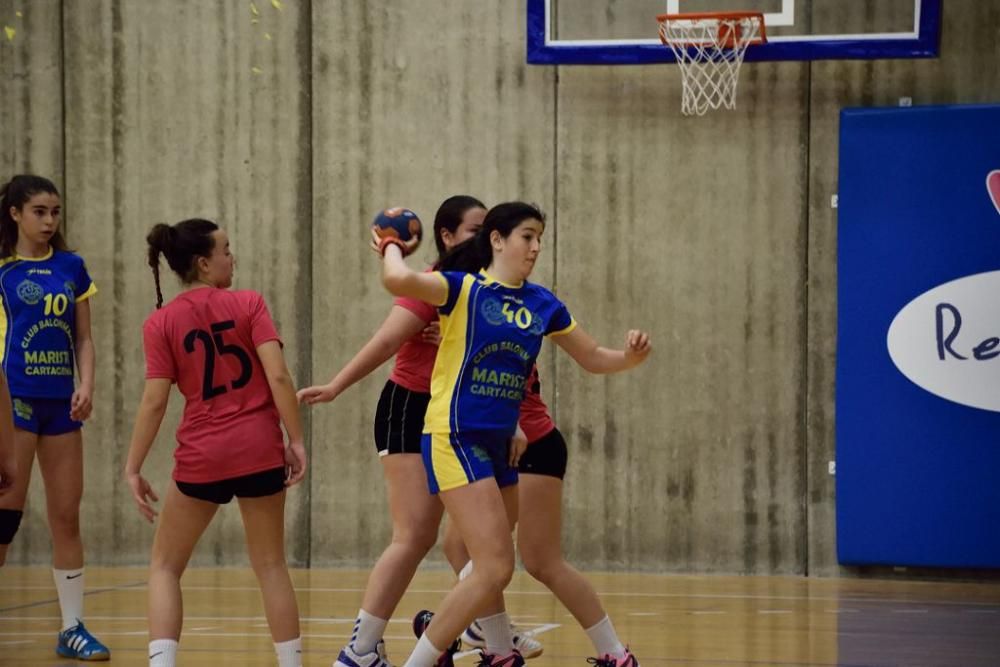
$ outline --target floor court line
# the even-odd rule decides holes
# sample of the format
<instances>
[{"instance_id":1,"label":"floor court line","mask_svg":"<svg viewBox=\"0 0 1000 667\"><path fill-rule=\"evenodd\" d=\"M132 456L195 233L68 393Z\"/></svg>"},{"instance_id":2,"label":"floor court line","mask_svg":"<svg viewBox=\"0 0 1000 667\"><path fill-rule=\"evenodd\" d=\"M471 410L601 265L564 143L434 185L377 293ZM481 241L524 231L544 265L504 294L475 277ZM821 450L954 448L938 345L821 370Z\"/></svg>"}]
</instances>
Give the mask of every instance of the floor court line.
<instances>
[{"instance_id":1,"label":"floor court line","mask_svg":"<svg viewBox=\"0 0 1000 667\"><path fill-rule=\"evenodd\" d=\"M85 590L84 597L99 595L110 592L127 591L141 585L145 589L146 581L123 584L116 586L105 587ZM8 612L54 604L58 604L58 598L44 599L46 600L35 601L18 605L0 608L0 614ZM0 587L0 591L9 589L14 587ZM53 586L48 589L52 590Z\"/></svg>"},{"instance_id":2,"label":"floor court line","mask_svg":"<svg viewBox=\"0 0 1000 667\"><path fill-rule=\"evenodd\" d=\"M874 603L879 604L911 604L916 600L901 598L892 598L840 596L812 596L714 593L661 593L630 591L598 591L598 597L613 597L709 599L738 600L768 600L851 603L856 604ZM995 608L1000 612L1000 602L990 602L955 600L918 600L921 605ZM258 592L259 586L224 586L182 585L182 591L207 591ZM342 588L294 586L297 593L365 593L365 588ZM86 592L87 595L104 592L121 590L138 592L146 590L146 582L142 581L118 587L112 587ZM553 594L547 590L508 590L504 592L505 596L538 596L547 597ZM407 589L408 594L431 594L444 595L450 592L451 588L423 588L419 589ZM52 590L53 586L0 586L0 590ZM52 599L37 604L46 604L56 601ZM9 609L0 607L0 614Z\"/></svg>"}]
</instances>

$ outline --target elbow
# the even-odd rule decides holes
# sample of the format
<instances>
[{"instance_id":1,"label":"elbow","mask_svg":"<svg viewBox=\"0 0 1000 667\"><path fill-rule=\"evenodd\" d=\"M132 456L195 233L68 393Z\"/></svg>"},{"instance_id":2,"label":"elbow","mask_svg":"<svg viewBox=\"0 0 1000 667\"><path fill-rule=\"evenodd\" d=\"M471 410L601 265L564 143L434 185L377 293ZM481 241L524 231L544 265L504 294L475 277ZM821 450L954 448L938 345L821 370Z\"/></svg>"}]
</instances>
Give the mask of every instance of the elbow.
<instances>
[{"instance_id":1,"label":"elbow","mask_svg":"<svg viewBox=\"0 0 1000 667\"><path fill-rule=\"evenodd\" d=\"M592 374L603 374L608 372L598 355L592 354L583 354L575 357L575 360L580 367L585 371Z\"/></svg>"},{"instance_id":2,"label":"elbow","mask_svg":"<svg viewBox=\"0 0 1000 667\"><path fill-rule=\"evenodd\" d=\"M277 387L294 389L293 383L290 374L286 371L275 373L267 376L269 385L273 388L277 388Z\"/></svg>"},{"instance_id":3,"label":"elbow","mask_svg":"<svg viewBox=\"0 0 1000 667\"><path fill-rule=\"evenodd\" d=\"M159 397L147 398L145 402L145 409L148 414L157 415L162 415L167 411L169 396L165 397Z\"/></svg>"}]
</instances>

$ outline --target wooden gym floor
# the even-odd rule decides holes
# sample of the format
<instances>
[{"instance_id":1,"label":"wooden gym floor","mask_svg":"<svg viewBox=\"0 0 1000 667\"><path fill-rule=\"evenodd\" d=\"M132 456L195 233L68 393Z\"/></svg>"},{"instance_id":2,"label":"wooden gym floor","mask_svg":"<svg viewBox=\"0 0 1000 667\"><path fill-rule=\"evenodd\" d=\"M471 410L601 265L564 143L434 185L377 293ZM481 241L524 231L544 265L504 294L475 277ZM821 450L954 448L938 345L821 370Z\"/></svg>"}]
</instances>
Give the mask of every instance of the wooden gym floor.
<instances>
[{"instance_id":1,"label":"wooden gym floor","mask_svg":"<svg viewBox=\"0 0 1000 667\"><path fill-rule=\"evenodd\" d=\"M1000 583L967 584L780 577L679 576L640 574L595 574L591 576L623 640L628 641L644 667L828 667L997 667L1000 663ZM184 577L185 624L178 665L275 665L273 652L255 582L249 569L192 569ZM0 666L75 664L57 657L53 648L60 617L49 570L39 567L0 568ZM146 665L145 570L138 568L94 568L87 568L86 620L89 628L112 648L114 665ZM305 648L304 665L330 665L351 632L367 572L342 570L297 570L292 573L299 599ZM520 571L508 590L508 608L516 623L536 633L545 646L544 655L529 662L530 667L584 666L592 650L584 633L551 594ZM414 643L409 621L420 608L433 608L452 580L446 572L420 571L385 633L391 661L401 665ZM456 662L459 667L472 667L476 661L470 654Z\"/></svg>"}]
</instances>

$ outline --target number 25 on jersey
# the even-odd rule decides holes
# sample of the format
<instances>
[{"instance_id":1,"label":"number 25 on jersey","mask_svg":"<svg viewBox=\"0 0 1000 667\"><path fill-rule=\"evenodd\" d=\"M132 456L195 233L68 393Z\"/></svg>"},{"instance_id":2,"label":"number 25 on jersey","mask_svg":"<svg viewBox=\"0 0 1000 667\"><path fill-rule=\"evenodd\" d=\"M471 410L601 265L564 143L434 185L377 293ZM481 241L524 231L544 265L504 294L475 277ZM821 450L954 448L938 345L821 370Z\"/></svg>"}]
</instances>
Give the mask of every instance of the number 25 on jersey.
<instances>
[{"instance_id":1,"label":"number 25 on jersey","mask_svg":"<svg viewBox=\"0 0 1000 667\"><path fill-rule=\"evenodd\" d=\"M239 345L226 343L223 337L223 332L235 328L235 322L230 320L210 324L211 333L202 329L193 329L184 337L184 348L187 353L195 353L196 342L200 341L204 349L204 370L202 399L207 400L225 393L230 389L237 390L247 385L251 379L253 368L249 354ZM224 384L219 386L213 385L215 364L217 355L228 355L235 356L240 363L241 371L238 377L231 382L228 387Z\"/></svg>"}]
</instances>

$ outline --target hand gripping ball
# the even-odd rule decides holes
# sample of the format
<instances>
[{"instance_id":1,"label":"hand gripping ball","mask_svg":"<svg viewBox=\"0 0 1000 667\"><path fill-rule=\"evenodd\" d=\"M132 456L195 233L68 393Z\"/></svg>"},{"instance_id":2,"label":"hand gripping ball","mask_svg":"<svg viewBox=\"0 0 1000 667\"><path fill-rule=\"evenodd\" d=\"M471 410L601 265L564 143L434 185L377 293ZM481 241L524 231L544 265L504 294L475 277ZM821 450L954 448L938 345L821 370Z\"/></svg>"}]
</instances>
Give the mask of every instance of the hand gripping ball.
<instances>
[{"instance_id":1,"label":"hand gripping ball","mask_svg":"<svg viewBox=\"0 0 1000 667\"><path fill-rule=\"evenodd\" d=\"M422 237L422 223L416 214L411 210L400 207L386 209L378 213L373 220L372 227L380 238L395 238L407 244L407 252L412 253L418 246Z\"/></svg>"}]
</instances>

